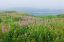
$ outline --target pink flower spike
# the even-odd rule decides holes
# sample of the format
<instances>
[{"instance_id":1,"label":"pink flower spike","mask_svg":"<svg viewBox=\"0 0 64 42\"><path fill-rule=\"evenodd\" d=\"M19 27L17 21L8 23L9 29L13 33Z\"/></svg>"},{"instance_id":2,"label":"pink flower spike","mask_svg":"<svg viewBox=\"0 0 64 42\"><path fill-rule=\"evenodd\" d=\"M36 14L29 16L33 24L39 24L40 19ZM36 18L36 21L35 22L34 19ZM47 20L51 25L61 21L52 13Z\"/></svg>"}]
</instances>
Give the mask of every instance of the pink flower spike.
<instances>
[{"instance_id":1,"label":"pink flower spike","mask_svg":"<svg viewBox=\"0 0 64 42\"><path fill-rule=\"evenodd\" d=\"M22 27L22 24L19 24L20 27Z\"/></svg>"},{"instance_id":2,"label":"pink flower spike","mask_svg":"<svg viewBox=\"0 0 64 42\"><path fill-rule=\"evenodd\" d=\"M5 26L2 26L2 32L5 32L6 31Z\"/></svg>"},{"instance_id":3,"label":"pink flower spike","mask_svg":"<svg viewBox=\"0 0 64 42\"><path fill-rule=\"evenodd\" d=\"M20 21L18 21L18 24L20 24Z\"/></svg>"}]
</instances>

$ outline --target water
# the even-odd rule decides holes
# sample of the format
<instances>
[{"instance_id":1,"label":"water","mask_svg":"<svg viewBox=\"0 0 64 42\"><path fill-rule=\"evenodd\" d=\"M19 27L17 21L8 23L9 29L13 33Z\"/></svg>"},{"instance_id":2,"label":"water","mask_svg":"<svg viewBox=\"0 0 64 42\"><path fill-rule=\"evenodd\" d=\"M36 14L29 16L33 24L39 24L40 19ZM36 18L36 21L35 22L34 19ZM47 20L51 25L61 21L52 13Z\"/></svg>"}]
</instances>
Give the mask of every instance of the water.
<instances>
[{"instance_id":1,"label":"water","mask_svg":"<svg viewBox=\"0 0 64 42\"><path fill-rule=\"evenodd\" d=\"M60 12L27 12L30 14L37 16L42 16L53 15L64 14Z\"/></svg>"}]
</instances>

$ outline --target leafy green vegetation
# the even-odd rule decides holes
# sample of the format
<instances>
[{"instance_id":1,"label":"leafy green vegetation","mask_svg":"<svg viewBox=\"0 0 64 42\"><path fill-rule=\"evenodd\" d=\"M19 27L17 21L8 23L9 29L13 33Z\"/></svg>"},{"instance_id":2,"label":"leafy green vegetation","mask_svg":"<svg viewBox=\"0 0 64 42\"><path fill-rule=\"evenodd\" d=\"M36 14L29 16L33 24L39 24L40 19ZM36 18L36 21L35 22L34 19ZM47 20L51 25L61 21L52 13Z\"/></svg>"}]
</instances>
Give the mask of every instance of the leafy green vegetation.
<instances>
[{"instance_id":1,"label":"leafy green vegetation","mask_svg":"<svg viewBox=\"0 0 64 42\"><path fill-rule=\"evenodd\" d=\"M41 16L36 16L30 15L26 13L18 12L10 12L12 13L8 12L10 13L6 12L0 12L0 42L64 42L64 14L62 14L55 16L43 16L39 17Z\"/></svg>"}]
</instances>

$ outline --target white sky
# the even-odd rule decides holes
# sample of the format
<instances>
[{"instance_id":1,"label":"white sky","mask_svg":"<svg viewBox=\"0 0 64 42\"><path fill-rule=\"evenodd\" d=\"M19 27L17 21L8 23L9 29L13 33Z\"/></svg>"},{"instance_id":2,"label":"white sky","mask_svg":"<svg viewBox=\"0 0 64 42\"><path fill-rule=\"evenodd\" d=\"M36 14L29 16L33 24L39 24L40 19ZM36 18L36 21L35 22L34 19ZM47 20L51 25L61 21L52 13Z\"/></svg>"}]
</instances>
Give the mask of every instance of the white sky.
<instances>
[{"instance_id":1,"label":"white sky","mask_svg":"<svg viewBox=\"0 0 64 42\"><path fill-rule=\"evenodd\" d=\"M64 0L0 0L0 9L10 8L17 7L28 7L32 8L45 9L64 9Z\"/></svg>"}]
</instances>

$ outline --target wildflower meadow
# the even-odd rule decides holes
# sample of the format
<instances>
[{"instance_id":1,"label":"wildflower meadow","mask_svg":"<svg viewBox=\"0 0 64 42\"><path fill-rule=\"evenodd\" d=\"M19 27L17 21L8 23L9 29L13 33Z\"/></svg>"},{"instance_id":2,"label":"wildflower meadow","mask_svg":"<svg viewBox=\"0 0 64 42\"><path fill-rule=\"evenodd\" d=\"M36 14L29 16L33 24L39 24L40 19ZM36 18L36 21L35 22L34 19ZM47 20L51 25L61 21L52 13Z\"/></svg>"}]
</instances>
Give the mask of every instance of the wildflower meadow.
<instances>
[{"instance_id":1,"label":"wildflower meadow","mask_svg":"<svg viewBox=\"0 0 64 42\"><path fill-rule=\"evenodd\" d=\"M0 42L64 42L64 14L55 15L43 16L36 16L21 12L0 12Z\"/></svg>"}]
</instances>

